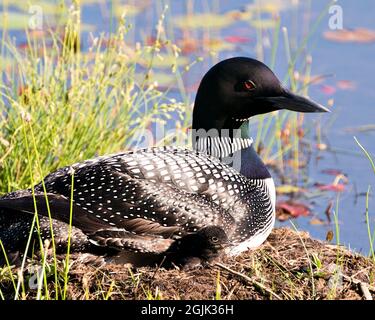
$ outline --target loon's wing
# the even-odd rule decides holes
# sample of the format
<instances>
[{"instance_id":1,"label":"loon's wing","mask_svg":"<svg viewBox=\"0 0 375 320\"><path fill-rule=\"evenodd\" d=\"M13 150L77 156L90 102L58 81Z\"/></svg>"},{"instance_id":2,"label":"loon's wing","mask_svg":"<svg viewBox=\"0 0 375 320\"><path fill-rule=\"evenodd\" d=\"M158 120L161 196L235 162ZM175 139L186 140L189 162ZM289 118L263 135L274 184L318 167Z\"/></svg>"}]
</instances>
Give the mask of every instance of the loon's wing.
<instances>
[{"instance_id":1,"label":"loon's wing","mask_svg":"<svg viewBox=\"0 0 375 320\"><path fill-rule=\"evenodd\" d=\"M54 207L59 212L53 217L68 222L72 181L73 179L73 193L74 209L73 224L90 232L94 232L98 230L116 228L139 234L160 235L166 238L173 236L179 237L209 225L219 225L230 235L236 228L235 235L232 240L241 241L250 237L258 230L252 226L262 225L253 217L252 212L260 212L256 219L264 219L264 223L269 223L269 216L261 213L271 209L270 200L266 190L257 183L247 179L239 173L214 158L190 150L168 147L162 147L123 153L97 158L63 168L45 177L44 181L47 193L55 195L56 203ZM35 186L36 192L43 193L43 188L41 184ZM32 208L30 196L28 207ZM41 210L44 215L46 210Z\"/></svg>"},{"instance_id":2,"label":"loon's wing","mask_svg":"<svg viewBox=\"0 0 375 320\"><path fill-rule=\"evenodd\" d=\"M71 207L71 201L64 196L51 193L30 195L23 193L21 197L15 198L16 197L8 198L0 198L0 208L7 208L13 210L13 215L17 214L17 211L24 213L35 214L35 206L36 206L38 214L47 218L51 213L51 218L54 219L69 223ZM99 229L107 227L107 225L100 220L89 214L73 203L73 207L72 224L86 233L94 232ZM47 204L47 199L48 201L48 207Z\"/></svg>"},{"instance_id":3,"label":"loon's wing","mask_svg":"<svg viewBox=\"0 0 375 320\"><path fill-rule=\"evenodd\" d=\"M112 248L118 250L129 250L134 252L151 253L160 253L168 249L173 240L168 238L163 238L178 231L178 228L170 227L163 227L156 223L135 218L127 221L122 225L128 230L122 229L114 229L103 221L97 218L73 203L73 211L72 220L73 228L72 237L80 236L80 239L73 239L71 243L76 246L79 243L83 249L89 238L91 243L101 247ZM63 196L52 194L37 194L33 196L22 193L22 197L7 199L0 199L0 206L3 210L8 209L12 211L7 216L3 211L0 218L11 220L10 228L21 227L19 221L25 220L24 214L34 214L35 208L35 204L40 217L42 238L48 238L51 236L49 228L48 215L49 211L51 215L53 228L54 228L55 242L60 249L66 246L68 234L68 225L70 217L70 200ZM7 230L9 237L13 240L2 239L3 235L0 231L1 238L8 246L8 242L15 246L15 237L18 231L25 233L23 238L27 239L31 224L32 219L28 219L27 228L20 228L23 230ZM60 232L61 223L64 223L65 229ZM80 230L87 234L86 238L82 233L76 232ZM48 200L48 208L46 204L46 197Z\"/></svg>"},{"instance_id":4,"label":"loon's wing","mask_svg":"<svg viewBox=\"0 0 375 320\"><path fill-rule=\"evenodd\" d=\"M100 230L89 236L91 242L98 246L112 248L118 250L127 250L135 252L146 253L152 253L157 254L165 252L170 246L174 241L174 240L166 238L159 236L151 236L146 234L140 235L127 231L123 229L109 229L105 230Z\"/></svg>"}]
</instances>

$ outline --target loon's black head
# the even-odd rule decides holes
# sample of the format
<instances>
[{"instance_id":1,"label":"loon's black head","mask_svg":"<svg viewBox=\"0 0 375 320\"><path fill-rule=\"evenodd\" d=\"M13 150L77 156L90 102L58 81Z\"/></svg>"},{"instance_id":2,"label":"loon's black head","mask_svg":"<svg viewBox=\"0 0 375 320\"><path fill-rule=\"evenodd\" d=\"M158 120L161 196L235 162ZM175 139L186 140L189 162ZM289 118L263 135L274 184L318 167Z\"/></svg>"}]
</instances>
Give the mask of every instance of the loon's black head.
<instances>
[{"instance_id":1,"label":"loon's black head","mask_svg":"<svg viewBox=\"0 0 375 320\"><path fill-rule=\"evenodd\" d=\"M200 85L197 93L193 115L193 129L237 129L244 122L254 115L261 114L281 109L285 109L302 112L326 112L330 110L306 98L295 94L284 88L273 72L264 64L254 59L243 57L237 57L222 61L211 68L203 78Z\"/></svg>"}]
</instances>

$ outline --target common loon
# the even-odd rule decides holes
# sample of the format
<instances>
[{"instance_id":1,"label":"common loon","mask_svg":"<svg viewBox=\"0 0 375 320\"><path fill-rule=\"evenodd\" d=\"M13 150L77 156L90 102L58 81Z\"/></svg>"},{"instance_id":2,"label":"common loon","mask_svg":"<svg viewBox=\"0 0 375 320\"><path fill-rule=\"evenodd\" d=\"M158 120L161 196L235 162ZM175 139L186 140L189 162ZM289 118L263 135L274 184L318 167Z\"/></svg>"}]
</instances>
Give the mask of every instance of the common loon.
<instances>
[{"instance_id":1,"label":"common loon","mask_svg":"<svg viewBox=\"0 0 375 320\"><path fill-rule=\"evenodd\" d=\"M42 182L34 187L34 197L31 189L12 192L0 198L0 238L9 251L24 248L34 213L34 198L38 209L43 237L49 237L48 209L50 211L54 220L54 231L58 247L65 248L70 215L72 175L74 179L72 224L73 228L72 248L82 252L91 246L125 253L156 254L172 251L193 234L197 234L206 227L215 226L225 232L231 245L225 249L227 254L236 255L250 248L255 248L264 242L272 230L275 219L275 186L270 174L252 146L252 140L243 126L252 116L282 109L304 112L327 112L326 108L304 97L296 95L283 87L273 72L263 63L251 58L237 57L222 61L211 68L202 79L196 97L193 113L193 150L169 146L144 149L99 157L59 169L43 178L48 198L48 208ZM204 251L196 249L196 256ZM208 246L206 241L200 246Z\"/></svg>"}]
</instances>

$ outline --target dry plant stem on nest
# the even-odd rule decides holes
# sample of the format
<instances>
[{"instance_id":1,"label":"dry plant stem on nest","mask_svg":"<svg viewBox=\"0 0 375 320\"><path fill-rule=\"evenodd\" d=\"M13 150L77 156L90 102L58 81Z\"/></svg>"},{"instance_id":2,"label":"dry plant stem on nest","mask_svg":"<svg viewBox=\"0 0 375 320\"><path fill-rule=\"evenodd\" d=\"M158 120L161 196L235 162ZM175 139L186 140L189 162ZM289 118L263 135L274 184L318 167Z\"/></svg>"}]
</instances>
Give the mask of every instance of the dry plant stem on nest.
<instances>
[{"instance_id":1,"label":"dry plant stem on nest","mask_svg":"<svg viewBox=\"0 0 375 320\"><path fill-rule=\"evenodd\" d=\"M368 287L365 283L361 282L360 283L359 285L365 299L368 300L373 300L373 299Z\"/></svg>"},{"instance_id":2,"label":"dry plant stem on nest","mask_svg":"<svg viewBox=\"0 0 375 320\"><path fill-rule=\"evenodd\" d=\"M276 298L277 300L281 300L283 299L271 290L266 287L262 284L255 280L247 276L246 275L236 271L220 263L215 263L215 266L217 266L220 268L225 270L230 273L255 286L256 288L261 290L267 292L270 298Z\"/></svg>"},{"instance_id":3,"label":"dry plant stem on nest","mask_svg":"<svg viewBox=\"0 0 375 320\"><path fill-rule=\"evenodd\" d=\"M343 276L344 280L345 280L350 283L352 283L356 285L359 285L360 288L365 297L366 297L366 295L370 294L370 291L375 292L375 287L361 281L352 277L351 277L344 275Z\"/></svg>"}]
</instances>

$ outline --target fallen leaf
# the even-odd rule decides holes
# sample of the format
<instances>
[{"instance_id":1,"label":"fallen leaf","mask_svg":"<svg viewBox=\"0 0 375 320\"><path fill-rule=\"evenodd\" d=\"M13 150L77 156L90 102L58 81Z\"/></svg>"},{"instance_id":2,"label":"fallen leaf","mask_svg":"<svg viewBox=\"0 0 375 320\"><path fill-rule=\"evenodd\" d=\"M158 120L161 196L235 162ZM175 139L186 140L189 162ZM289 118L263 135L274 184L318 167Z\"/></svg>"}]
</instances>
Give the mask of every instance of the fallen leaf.
<instances>
[{"instance_id":1,"label":"fallen leaf","mask_svg":"<svg viewBox=\"0 0 375 320\"><path fill-rule=\"evenodd\" d=\"M223 51L229 51L234 50L235 46L234 44L227 42L225 42L219 39L208 39L210 40L205 40L202 42L203 46L204 47L209 50L218 51L216 52Z\"/></svg>"},{"instance_id":2,"label":"fallen leaf","mask_svg":"<svg viewBox=\"0 0 375 320\"><path fill-rule=\"evenodd\" d=\"M233 17L224 15L209 13L201 13L203 14L198 14L182 16L177 16L173 19L173 23L178 27L182 29L198 29L202 28L219 29L228 26L234 22L235 20Z\"/></svg>"},{"instance_id":3,"label":"fallen leaf","mask_svg":"<svg viewBox=\"0 0 375 320\"><path fill-rule=\"evenodd\" d=\"M328 85L322 85L320 88L320 89L324 94L328 95L332 95L336 92L336 88L332 86Z\"/></svg>"},{"instance_id":4,"label":"fallen leaf","mask_svg":"<svg viewBox=\"0 0 375 320\"><path fill-rule=\"evenodd\" d=\"M224 40L230 43L247 43L251 41L251 39L247 37L235 36L228 36L224 38Z\"/></svg>"},{"instance_id":5,"label":"fallen leaf","mask_svg":"<svg viewBox=\"0 0 375 320\"><path fill-rule=\"evenodd\" d=\"M341 80L337 82L337 87L342 90L354 90L356 87L355 83L351 81L347 80Z\"/></svg>"},{"instance_id":6,"label":"fallen leaf","mask_svg":"<svg viewBox=\"0 0 375 320\"><path fill-rule=\"evenodd\" d=\"M302 188L296 186L290 185L281 185L277 187L276 190L278 194L289 194L301 192L305 192L306 190Z\"/></svg>"},{"instance_id":7,"label":"fallen leaf","mask_svg":"<svg viewBox=\"0 0 375 320\"><path fill-rule=\"evenodd\" d=\"M285 10L289 10L298 5L298 1L292 0L256 0L251 3L252 4L247 5L247 10L253 11L258 14L258 13L262 12L263 13L268 13L275 14Z\"/></svg>"},{"instance_id":8,"label":"fallen leaf","mask_svg":"<svg viewBox=\"0 0 375 320\"><path fill-rule=\"evenodd\" d=\"M235 20L239 21L240 20L247 21L252 18L253 13L250 11L244 10L240 11L238 10L234 10L232 11L228 11L225 15L229 16L230 17Z\"/></svg>"},{"instance_id":9,"label":"fallen leaf","mask_svg":"<svg viewBox=\"0 0 375 320\"><path fill-rule=\"evenodd\" d=\"M310 209L305 205L304 204L291 201L286 201L288 202L278 202L276 205L276 215L279 221L284 221L290 218L297 218L301 216L308 216L310 213Z\"/></svg>"},{"instance_id":10,"label":"fallen leaf","mask_svg":"<svg viewBox=\"0 0 375 320\"><path fill-rule=\"evenodd\" d=\"M366 43L370 43L375 41L375 31L363 28L357 28L359 29L354 29L350 30L346 29L341 30L329 31L324 32L324 37L328 40L336 42L340 42L344 43L347 42Z\"/></svg>"},{"instance_id":11,"label":"fallen leaf","mask_svg":"<svg viewBox=\"0 0 375 320\"><path fill-rule=\"evenodd\" d=\"M318 218L312 218L309 223L312 225L323 225L325 224L324 221Z\"/></svg>"},{"instance_id":12,"label":"fallen leaf","mask_svg":"<svg viewBox=\"0 0 375 320\"><path fill-rule=\"evenodd\" d=\"M345 186L346 185L338 183L340 184L327 184L329 185L321 184L316 184L317 188L322 191L326 191L343 192L345 190Z\"/></svg>"},{"instance_id":13,"label":"fallen leaf","mask_svg":"<svg viewBox=\"0 0 375 320\"><path fill-rule=\"evenodd\" d=\"M257 29L273 29L277 26L278 22L278 20L276 19L259 19L255 20L251 20L249 21L250 25Z\"/></svg>"},{"instance_id":14,"label":"fallen leaf","mask_svg":"<svg viewBox=\"0 0 375 320\"><path fill-rule=\"evenodd\" d=\"M326 235L326 241L331 242L333 239L334 234L332 230L329 230Z\"/></svg>"}]
</instances>

